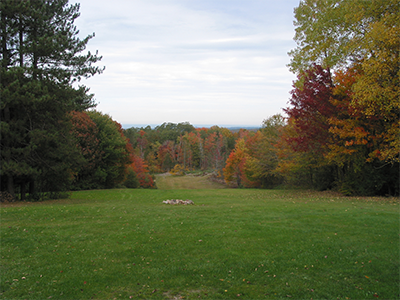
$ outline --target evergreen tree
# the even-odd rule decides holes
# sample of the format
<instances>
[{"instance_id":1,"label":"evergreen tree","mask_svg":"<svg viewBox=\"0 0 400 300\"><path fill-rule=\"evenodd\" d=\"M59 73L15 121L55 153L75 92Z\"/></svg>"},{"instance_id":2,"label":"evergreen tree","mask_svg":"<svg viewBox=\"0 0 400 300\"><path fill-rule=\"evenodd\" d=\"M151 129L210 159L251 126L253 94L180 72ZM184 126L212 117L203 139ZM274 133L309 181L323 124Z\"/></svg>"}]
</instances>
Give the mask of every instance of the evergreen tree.
<instances>
[{"instance_id":1,"label":"evergreen tree","mask_svg":"<svg viewBox=\"0 0 400 300\"><path fill-rule=\"evenodd\" d=\"M1 20L1 107L1 188L13 195L19 191L23 200L26 190L26 185L30 184L29 191L31 195L37 192L59 191L65 189L72 174L77 166L79 155L70 132L69 112L73 110L80 111L95 106L86 86L73 87L73 83L103 71L103 69L93 65L102 58L89 52L82 56L88 42L94 35L90 35L82 40L77 37L79 32L73 23L79 15L79 4L69 5L67 0L47 0L24 1L2 0L0 4Z\"/></svg>"}]
</instances>

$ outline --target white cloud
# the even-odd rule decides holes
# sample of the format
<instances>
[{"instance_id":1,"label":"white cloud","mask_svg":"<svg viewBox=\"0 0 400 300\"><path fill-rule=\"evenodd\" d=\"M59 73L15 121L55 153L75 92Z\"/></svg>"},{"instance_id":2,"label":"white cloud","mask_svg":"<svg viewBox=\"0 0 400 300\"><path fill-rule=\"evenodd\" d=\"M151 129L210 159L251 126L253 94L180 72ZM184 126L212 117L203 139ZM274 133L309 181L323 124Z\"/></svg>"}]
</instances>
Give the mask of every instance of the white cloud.
<instances>
[{"instance_id":1,"label":"white cloud","mask_svg":"<svg viewBox=\"0 0 400 300\"><path fill-rule=\"evenodd\" d=\"M103 57L101 64L106 66L105 72L83 83L91 88L99 104L97 109L109 114L117 121L123 124L160 124L164 122L180 122L187 121L193 124L226 125L260 125L263 120L272 114L279 113L286 105L294 76L286 67L290 60L286 53L294 47L293 37L292 12L298 1L282 1L256 0L236 1L232 0L192 1L187 0L133 1L123 0L103 1L81 0L81 16L75 21L83 36L96 31L96 37L89 42L88 49L94 52L97 48Z\"/></svg>"}]
</instances>

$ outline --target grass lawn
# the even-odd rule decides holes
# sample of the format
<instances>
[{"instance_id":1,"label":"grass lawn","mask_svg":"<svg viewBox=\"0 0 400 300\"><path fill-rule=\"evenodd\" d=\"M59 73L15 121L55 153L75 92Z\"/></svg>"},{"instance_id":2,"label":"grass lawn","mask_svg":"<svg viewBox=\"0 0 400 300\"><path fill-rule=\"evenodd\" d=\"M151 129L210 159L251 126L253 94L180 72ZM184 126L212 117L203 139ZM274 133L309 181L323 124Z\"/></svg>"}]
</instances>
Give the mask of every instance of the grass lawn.
<instances>
[{"instance_id":1,"label":"grass lawn","mask_svg":"<svg viewBox=\"0 0 400 300\"><path fill-rule=\"evenodd\" d=\"M71 199L36 203L1 204L1 299L247 299L288 299L399 299L399 204L397 198L343 198L334 194L302 191L235 189L130 190L130 189L73 192ZM196 204L189 206L175 206L163 204L166 199L192 199Z\"/></svg>"},{"instance_id":2,"label":"grass lawn","mask_svg":"<svg viewBox=\"0 0 400 300\"><path fill-rule=\"evenodd\" d=\"M227 188L227 186L222 184L216 183L209 180L210 175L202 176L197 175L177 176L172 176L167 173L160 175L156 176L156 184L159 189L167 190L176 189L216 189Z\"/></svg>"}]
</instances>

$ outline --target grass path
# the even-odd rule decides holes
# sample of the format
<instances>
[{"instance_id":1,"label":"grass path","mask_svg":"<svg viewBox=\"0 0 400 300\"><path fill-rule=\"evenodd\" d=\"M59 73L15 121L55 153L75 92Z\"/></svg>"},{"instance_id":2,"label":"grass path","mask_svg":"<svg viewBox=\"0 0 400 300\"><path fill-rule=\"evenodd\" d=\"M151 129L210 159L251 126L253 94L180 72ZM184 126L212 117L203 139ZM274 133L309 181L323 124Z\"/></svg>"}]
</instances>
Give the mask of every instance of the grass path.
<instances>
[{"instance_id":1,"label":"grass path","mask_svg":"<svg viewBox=\"0 0 400 300\"><path fill-rule=\"evenodd\" d=\"M0 229L1 271L0 299L284 299L399 299L399 199L381 198L347 198L328 193L300 191L236 189L191 189L136 190L122 189L116 190L82 191L73 193L71 199L49 202L0 205L1 219ZM162 199L192 199L196 205L164 205Z\"/></svg>"},{"instance_id":2,"label":"grass path","mask_svg":"<svg viewBox=\"0 0 400 300\"><path fill-rule=\"evenodd\" d=\"M225 185L210 181L209 178L210 175L202 176L187 175L185 176L172 176L166 172L165 174L161 174L156 176L156 180L157 188L163 190L186 189L222 189L227 187Z\"/></svg>"}]
</instances>

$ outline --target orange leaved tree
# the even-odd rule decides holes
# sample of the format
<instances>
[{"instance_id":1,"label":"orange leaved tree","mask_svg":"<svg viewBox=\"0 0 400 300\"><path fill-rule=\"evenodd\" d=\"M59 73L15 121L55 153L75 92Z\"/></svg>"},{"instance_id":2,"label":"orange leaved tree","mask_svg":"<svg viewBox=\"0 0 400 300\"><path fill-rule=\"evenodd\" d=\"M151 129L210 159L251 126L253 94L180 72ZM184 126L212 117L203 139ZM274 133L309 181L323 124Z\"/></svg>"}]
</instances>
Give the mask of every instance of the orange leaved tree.
<instances>
[{"instance_id":1,"label":"orange leaved tree","mask_svg":"<svg viewBox=\"0 0 400 300\"><path fill-rule=\"evenodd\" d=\"M230 154L226 162L226 165L223 171L225 182L230 185L236 185L237 187L241 187L242 183L245 178L245 170L244 170L246 159L245 147L245 143L244 139L239 139L236 144L235 148Z\"/></svg>"}]
</instances>

